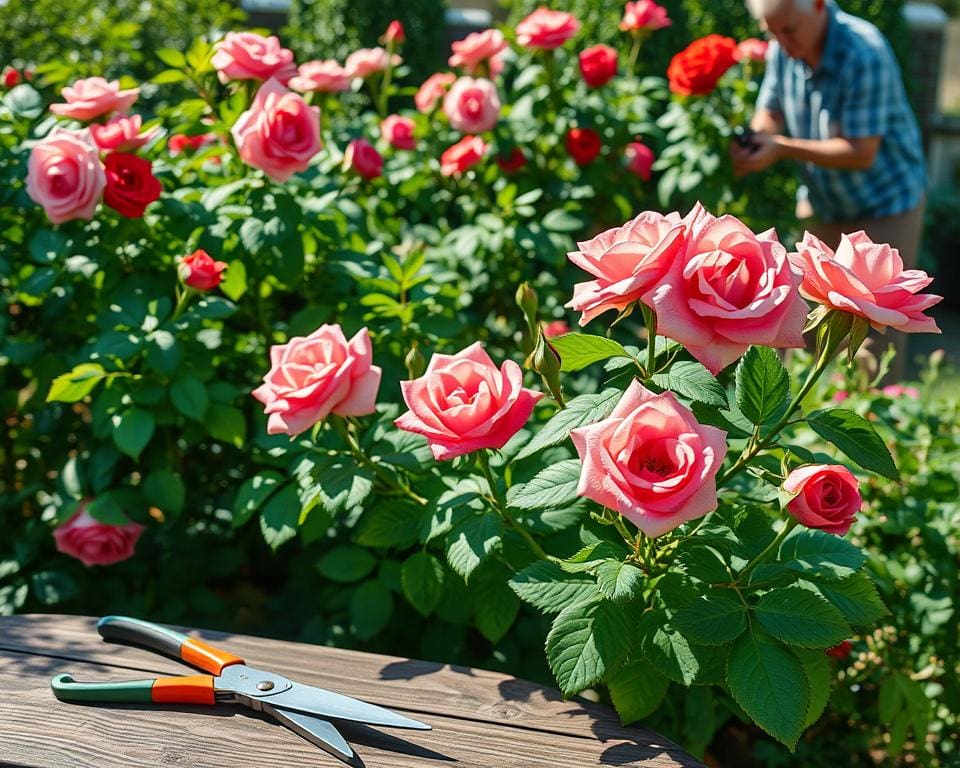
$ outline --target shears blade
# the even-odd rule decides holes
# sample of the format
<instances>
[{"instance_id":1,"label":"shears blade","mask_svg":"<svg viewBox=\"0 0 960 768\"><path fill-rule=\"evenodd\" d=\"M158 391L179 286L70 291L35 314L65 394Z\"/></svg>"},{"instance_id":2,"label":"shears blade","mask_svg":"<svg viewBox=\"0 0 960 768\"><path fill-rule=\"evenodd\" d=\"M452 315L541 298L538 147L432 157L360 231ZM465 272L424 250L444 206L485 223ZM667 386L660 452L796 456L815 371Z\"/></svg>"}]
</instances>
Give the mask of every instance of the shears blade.
<instances>
[{"instance_id":1,"label":"shears blade","mask_svg":"<svg viewBox=\"0 0 960 768\"><path fill-rule=\"evenodd\" d=\"M319 747L343 762L356 768L363 768L364 764L335 726L328 721L311 715L276 707L264 702L263 711L269 714L282 724L313 744Z\"/></svg>"},{"instance_id":2,"label":"shears blade","mask_svg":"<svg viewBox=\"0 0 960 768\"><path fill-rule=\"evenodd\" d=\"M358 700L354 698L304 684L294 683L291 688L271 696L269 700L274 706L309 714L324 718L357 722L369 725L418 730L430 730L431 726L381 707Z\"/></svg>"}]
</instances>

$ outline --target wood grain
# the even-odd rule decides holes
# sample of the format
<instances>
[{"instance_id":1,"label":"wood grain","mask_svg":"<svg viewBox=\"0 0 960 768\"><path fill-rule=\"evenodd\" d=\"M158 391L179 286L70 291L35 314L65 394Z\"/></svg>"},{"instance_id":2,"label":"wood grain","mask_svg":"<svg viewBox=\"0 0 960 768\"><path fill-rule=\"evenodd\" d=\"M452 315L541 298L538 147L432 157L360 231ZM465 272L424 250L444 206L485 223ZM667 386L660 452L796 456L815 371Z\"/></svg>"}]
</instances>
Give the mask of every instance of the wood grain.
<instances>
[{"instance_id":1,"label":"wood grain","mask_svg":"<svg viewBox=\"0 0 960 768\"><path fill-rule=\"evenodd\" d=\"M328 688L410 714L435 726L433 731L422 733L370 729L358 726L342 729L369 767L422 768L452 762L471 768L516 768L546 765L557 768L579 768L592 765L634 765L649 768L703 768L669 741L644 728L621 728L612 710L587 702L562 700L557 691L496 673L302 644L204 631L191 633L244 657L250 665L276 670L298 681ZM23 616L0 618L0 765L36 768L138 768L142 766L179 766L197 768L232 766L337 766L337 762L284 728L244 708L224 706L213 709L190 707L82 706L59 703L51 694L48 681L55 674L68 671L79 679L131 679L158 674L184 674L188 668L156 654L102 642L92 620L83 617Z\"/></svg>"}]
</instances>

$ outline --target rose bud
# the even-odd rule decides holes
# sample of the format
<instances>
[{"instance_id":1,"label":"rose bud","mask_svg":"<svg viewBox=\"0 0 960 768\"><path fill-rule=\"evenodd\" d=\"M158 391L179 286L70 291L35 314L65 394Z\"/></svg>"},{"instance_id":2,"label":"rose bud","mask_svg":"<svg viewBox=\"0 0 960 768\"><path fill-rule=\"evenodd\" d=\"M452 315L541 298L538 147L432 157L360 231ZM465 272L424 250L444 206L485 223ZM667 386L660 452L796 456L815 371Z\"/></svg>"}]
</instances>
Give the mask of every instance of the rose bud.
<instances>
[{"instance_id":1,"label":"rose bud","mask_svg":"<svg viewBox=\"0 0 960 768\"><path fill-rule=\"evenodd\" d=\"M807 465L792 471L784 483L783 489L795 497L786 506L788 512L805 526L841 536L847 533L856 515L861 510L862 502L858 479L843 465Z\"/></svg>"},{"instance_id":2,"label":"rose bud","mask_svg":"<svg viewBox=\"0 0 960 768\"><path fill-rule=\"evenodd\" d=\"M399 45L405 42L405 30L403 25L400 21L395 19L390 22L380 41L384 45Z\"/></svg>"},{"instance_id":3,"label":"rose bud","mask_svg":"<svg viewBox=\"0 0 960 768\"><path fill-rule=\"evenodd\" d=\"M198 249L194 253L180 259L177 267L180 278L187 285L199 291L208 291L218 286L222 281L223 277L222 273L227 267L227 263L213 260L203 249Z\"/></svg>"},{"instance_id":4,"label":"rose bud","mask_svg":"<svg viewBox=\"0 0 960 768\"><path fill-rule=\"evenodd\" d=\"M350 142L344 156L343 166L344 170L352 170L365 179L371 180L382 175L383 159L377 150L365 139L359 138Z\"/></svg>"},{"instance_id":5,"label":"rose bud","mask_svg":"<svg viewBox=\"0 0 960 768\"><path fill-rule=\"evenodd\" d=\"M566 145L567 150L577 165L582 166L589 164L598 156L602 148L602 142L599 134L591 128L573 128L568 131Z\"/></svg>"}]
</instances>

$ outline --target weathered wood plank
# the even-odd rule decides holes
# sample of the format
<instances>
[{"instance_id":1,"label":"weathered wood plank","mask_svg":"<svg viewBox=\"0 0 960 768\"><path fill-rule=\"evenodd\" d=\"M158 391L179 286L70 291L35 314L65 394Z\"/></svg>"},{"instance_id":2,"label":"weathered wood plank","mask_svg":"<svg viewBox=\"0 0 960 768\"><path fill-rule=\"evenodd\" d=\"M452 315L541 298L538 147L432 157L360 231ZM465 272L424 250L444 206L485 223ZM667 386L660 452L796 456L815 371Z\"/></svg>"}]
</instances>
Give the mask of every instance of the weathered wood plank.
<instances>
[{"instance_id":1,"label":"weathered wood plank","mask_svg":"<svg viewBox=\"0 0 960 768\"><path fill-rule=\"evenodd\" d=\"M619 727L611 710L584 702L564 702L552 690L483 670L454 669L401 659L204 631L198 635L245 657L252 665L273 668L303 682L324 686L428 720L435 728L429 733L388 732L361 728L343 729L369 767L421 768L453 760L465 767L506 768L545 765L567 768L595 765L637 765L653 768L701 766L673 744L646 729ZM103 643L90 618L31 616L0 618L0 648L19 650L0 655L0 764L40 768L101 768L175 765L201 768L228 765L287 766L337 764L294 734L241 708L165 708L161 718L154 708L76 706L58 703L49 691L49 678L67 670L81 679L129 679L159 673L184 673L186 668L153 653Z\"/></svg>"}]
</instances>

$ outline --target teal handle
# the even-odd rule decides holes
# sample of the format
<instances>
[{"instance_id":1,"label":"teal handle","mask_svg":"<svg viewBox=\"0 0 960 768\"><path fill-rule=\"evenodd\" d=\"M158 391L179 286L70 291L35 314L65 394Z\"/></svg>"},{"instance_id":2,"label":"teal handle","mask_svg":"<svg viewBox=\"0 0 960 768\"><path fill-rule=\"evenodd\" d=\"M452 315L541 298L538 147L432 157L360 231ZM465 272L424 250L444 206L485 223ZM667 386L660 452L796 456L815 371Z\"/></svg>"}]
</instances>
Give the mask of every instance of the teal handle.
<instances>
[{"instance_id":1,"label":"teal handle","mask_svg":"<svg viewBox=\"0 0 960 768\"><path fill-rule=\"evenodd\" d=\"M98 631L105 640L139 647L159 652L175 659L181 659L180 648L189 638L185 635L169 628L138 619L121 616L107 616L100 619L97 624Z\"/></svg>"},{"instance_id":2,"label":"teal handle","mask_svg":"<svg viewBox=\"0 0 960 768\"><path fill-rule=\"evenodd\" d=\"M56 697L61 701L76 702L148 703L152 702L153 679L120 682L86 683L77 682L68 674L62 674L52 678L51 687Z\"/></svg>"}]
</instances>

